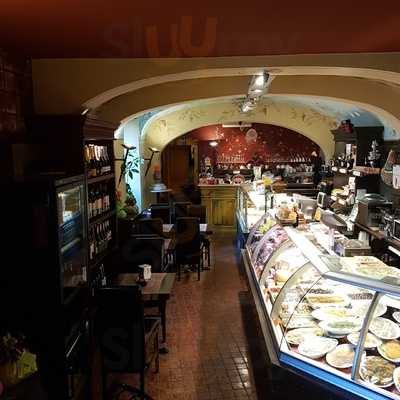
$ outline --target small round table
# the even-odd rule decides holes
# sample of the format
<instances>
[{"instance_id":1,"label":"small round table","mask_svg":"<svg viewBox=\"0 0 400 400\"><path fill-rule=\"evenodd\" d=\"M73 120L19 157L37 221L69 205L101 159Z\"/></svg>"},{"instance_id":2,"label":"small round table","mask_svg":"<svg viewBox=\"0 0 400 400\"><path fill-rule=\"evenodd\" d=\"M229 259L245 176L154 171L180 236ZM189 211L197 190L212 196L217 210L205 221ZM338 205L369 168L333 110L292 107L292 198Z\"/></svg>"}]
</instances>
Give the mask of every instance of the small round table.
<instances>
[{"instance_id":1,"label":"small round table","mask_svg":"<svg viewBox=\"0 0 400 400\"><path fill-rule=\"evenodd\" d=\"M160 203L160 194L163 193L168 193L172 192L172 189L162 189L158 190L150 190L151 193L156 193L157 199L157 203Z\"/></svg>"}]
</instances>

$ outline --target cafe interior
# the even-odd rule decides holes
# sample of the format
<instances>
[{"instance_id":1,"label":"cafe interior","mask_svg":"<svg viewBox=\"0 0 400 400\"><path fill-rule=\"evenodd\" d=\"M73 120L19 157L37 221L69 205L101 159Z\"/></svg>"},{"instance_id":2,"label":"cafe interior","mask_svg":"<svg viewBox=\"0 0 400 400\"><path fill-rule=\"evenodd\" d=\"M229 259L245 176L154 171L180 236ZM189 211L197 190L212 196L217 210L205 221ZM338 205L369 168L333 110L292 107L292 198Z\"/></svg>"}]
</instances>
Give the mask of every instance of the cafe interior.
<instances>
[{"instance_id":1,"label":"cafe interior","mask_svg":"<svg viewBox=\"0 0 400 400\"><path fill-rule=\"evenodd\" d=\"M400 110L400 36L397 25L400 6L370 8L361 2L305 5L265 4L234 7L225 0L217 5L207 0L201 7L175 0L169 5L68 1L6 1L0 12L0 199L3 215L1 241L3 258L0 279L0 400L145 400L302 399L400 399Z\"/></svg>"}]
</instances>

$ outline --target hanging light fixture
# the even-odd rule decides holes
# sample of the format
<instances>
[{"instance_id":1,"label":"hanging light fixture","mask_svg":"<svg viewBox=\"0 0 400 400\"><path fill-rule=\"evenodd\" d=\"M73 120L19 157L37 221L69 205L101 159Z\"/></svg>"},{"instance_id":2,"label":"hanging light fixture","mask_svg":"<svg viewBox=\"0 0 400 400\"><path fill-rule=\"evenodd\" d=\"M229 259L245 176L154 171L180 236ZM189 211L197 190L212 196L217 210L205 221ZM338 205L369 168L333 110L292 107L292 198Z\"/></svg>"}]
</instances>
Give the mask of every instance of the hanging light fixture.
<instances>
[{"instance_id":1,"label":"hanging light fixture","mask_svg":"<svg viewBox=\"0 0 400 400\"><path fill-rule=\"evenodd\" d=\"M209 141L209 145L212 147L217 147L218 146L218 142L214 140L210 142Z\"/></svg>"}]
</instances>

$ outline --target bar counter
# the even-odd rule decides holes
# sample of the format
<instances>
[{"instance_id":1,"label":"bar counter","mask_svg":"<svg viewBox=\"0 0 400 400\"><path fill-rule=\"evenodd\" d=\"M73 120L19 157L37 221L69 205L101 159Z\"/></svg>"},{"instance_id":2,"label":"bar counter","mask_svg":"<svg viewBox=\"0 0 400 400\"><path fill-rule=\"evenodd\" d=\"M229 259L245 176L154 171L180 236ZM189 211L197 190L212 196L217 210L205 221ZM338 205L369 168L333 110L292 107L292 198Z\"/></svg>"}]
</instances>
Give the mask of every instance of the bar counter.
<instances>
[{"instance_id":1,"label":"bar counter","mask_svg":"<svg viewBox=\"0 0 400 400\"><path fill-rule=\"evenodd\" d=\"M198 186L201 192L201 203L207 207L207 220L211 230L223 232L232 232L236 231L236 212L237 192L241 185L227 184L199 184Z\"/></svg>"}]
</instances>

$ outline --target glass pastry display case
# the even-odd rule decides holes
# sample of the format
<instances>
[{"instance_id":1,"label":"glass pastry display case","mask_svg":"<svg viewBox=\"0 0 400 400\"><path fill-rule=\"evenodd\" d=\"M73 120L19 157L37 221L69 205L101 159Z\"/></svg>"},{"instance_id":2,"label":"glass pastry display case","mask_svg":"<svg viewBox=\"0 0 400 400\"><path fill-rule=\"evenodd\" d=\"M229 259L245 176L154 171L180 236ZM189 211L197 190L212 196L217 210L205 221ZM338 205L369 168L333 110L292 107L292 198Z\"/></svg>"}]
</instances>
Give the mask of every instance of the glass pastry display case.
<instances>
[{"instance_id":1,"label":"glass pastry display case","mask_svg":"<svg viewBox=\"0 0 400 400\"><path fill-rule=\"evenodd\" d=\"M255 243L253 236L242 253L269 354L272 362L282 367L287 368L328 387L337 386L336 390L351 394L364 399L400 399L400 270L385 264L378 259L370 256L340 257L327 253L321 246L317 246L309 239L307 234L290 227L275 225Z\"/></svg>"},{"instance_id":2,"label":"glass pastry display case","mask_svg":"<svg viewBox=\"0 0 400 400\"><path fill-rule=\"evenodd\" d=\"M243 234L248 234L250 230L266 212L266 198L267 194L258 190L254 190L252 184L242 184L237 192L237 220L241 230Z\"/></svg>"}]
</instances>

